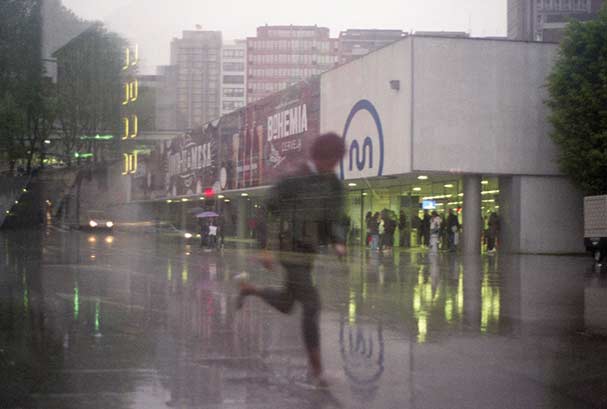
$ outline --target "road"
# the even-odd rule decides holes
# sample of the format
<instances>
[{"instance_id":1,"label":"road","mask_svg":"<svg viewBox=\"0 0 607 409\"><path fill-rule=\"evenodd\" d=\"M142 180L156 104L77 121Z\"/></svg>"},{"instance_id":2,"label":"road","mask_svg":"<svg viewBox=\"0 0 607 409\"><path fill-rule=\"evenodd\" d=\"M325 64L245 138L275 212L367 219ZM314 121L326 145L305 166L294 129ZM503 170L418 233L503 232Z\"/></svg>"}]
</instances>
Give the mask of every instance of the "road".
<instances>
[{"instance_id":1,"label":"road","mask_svg":"<svg viewBox=\"0 0 607 409\"><path fill-rule=\"evenodd\" d=\"M234 275L246 270L256 284L280 285L281 270L267 271L253 260L254 251L234 248L211 252L157 235L95 234L49 230L0 233L0 360L0 408L332 408L578 408L607 406L607 336L607 275L592 265L590 258L575 256L504 255L469 257L447 253L434 256L421 251L405 251L385 256L353 250L343 262L328 254L319 256L314 276L323 298L321 325L323 358L331 387L327 390L313 390L305 383L307 368L301 340L299 311L283 316L254 299L248 299L243 309L236 312Z\"/></svg>"}]
</instances>

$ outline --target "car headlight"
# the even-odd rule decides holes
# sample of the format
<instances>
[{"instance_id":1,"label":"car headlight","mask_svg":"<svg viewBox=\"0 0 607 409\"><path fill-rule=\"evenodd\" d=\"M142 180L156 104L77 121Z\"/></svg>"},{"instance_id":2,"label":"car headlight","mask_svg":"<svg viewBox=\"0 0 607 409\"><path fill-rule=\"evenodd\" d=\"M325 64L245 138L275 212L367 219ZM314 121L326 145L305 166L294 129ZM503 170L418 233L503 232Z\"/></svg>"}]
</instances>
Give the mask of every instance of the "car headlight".
<instances>
[{"instance_id":1,"label":"car headlight","mask_svg":"<svg viewBox=\"0 0 607 409\"><path fill-rule=\"evenodd\" d=\"M187 240L188 239L192 238L192 234L190 233L185 233L184 236Z\"/></svg>"},{"instance_id":2,"label":"car headlight","mask_svg":"<svg viewBox=\"0 0 607 409\"><path fill-rule=\"evenodd\" d=\"M94 227L93 228L98 226L98 223L96 221L92 220L91 219L89 223L90 227Z\"/></svg>"},{"instance_id":3,"label":"car headlight","mask_svg":"<svg viewBox=\"0 0 607 409\"><path fill-rule=\"evenodd\" d=\"M108 221L107 220L106 225L108 228L112 228L114 224L112 221Z\"/></svg>"}]
</instances>

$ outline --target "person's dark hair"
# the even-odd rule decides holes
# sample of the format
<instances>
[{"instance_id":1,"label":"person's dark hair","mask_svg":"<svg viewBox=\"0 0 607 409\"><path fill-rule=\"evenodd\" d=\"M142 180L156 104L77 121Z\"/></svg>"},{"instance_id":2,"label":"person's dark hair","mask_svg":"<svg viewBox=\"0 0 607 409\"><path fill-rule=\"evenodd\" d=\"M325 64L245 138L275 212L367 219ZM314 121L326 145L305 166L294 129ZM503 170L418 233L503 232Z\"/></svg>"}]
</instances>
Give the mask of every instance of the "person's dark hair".
<instances>
[{"instance_id":1,"label":"person's dark hair","mask_svg":"<svg viewBox=\"0 0 607 409\"><path fill-rule=\"evenodd\" d=\"M342 158L345 153L345 144L343 138L333 132L329 132L320 135L314 142L311 148L311 157L316 160L330 161L331 160L338 160Z\"/></svg>"}]
</instances>

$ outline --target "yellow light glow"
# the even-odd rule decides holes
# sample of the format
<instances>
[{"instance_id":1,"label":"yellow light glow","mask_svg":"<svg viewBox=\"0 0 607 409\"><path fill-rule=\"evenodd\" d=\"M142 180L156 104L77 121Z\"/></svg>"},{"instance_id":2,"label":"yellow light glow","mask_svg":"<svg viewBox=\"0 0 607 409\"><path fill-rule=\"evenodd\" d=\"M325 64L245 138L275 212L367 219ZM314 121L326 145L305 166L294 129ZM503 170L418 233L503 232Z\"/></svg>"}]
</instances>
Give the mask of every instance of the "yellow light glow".
<instances>
[{"instance_id":1,"label":"yellow light glow","mask_svg":"<svg viewBox=\"0 0 607 409\"><path fill-rule=\"evenodd\" d=\"M138 166L138 155L136 150L131 156L130 154L131 160L131 173L136 173Z\"/></svg>"},{"instance_id":2,"label":"yellow light glow","mask_svg":"<svg viewBox=\"0 0 607 409\"><path fill-rule=\"evenodd\" d=\"M123 166L122 175L125 176L129 174L129 155L125 153L123 155Z\"/></svg>"},{"instance_id":3,"label":"yellow light glow","mask_svg":"<svg viewBox=\"0 0 607 409\"><path fill-rule=\"evenodd\" d=\"M134 57L133 61L131 63L132 66L134 66L138 64L139 55L138 48L138 44L135 44L134 51L135 56Z\"/></svg>"},{"instance_id":4,"label":"yellow light glow","mask_svg":"<svg viewBox=\"0 0 607 409\"><path fill-rule=\"evenodd\" d=\"M105 242L108 244L112 244L114 242L114 238L113 236L109 236L105 238Z\"/></svg>"},{"instance_id":5,"label":"yellow light glow","mask_svg":"<svg viewBox=\"0 0 607 409\"><path fill-rule=\"evenodd\" d=\"M96 243L96 237L94 236L89 236L88 238L88 242L91 243Z\"/></svg>"},{"instance_id":6,"label":"yellow light glow","mask_svg":"<svg viewBox=\"0 0 607 409\"><path fill-rule=\"evenodd\" d=\"M427 342L426 341L427 335L427 318L425 313L420 315L418 319L418 335L417 339L419 344Z\"/></svg>"},{"instance_id":7,"label":"yellow light glow","mask_svg":"<svg viewBox=\"0 0 607 409\"><path fill-rule=\"evenodd\" d=\"M124 64L122 68L122 70L126 70L129 68L130 64L130 50L127 46L125 49L125 55Z\"/></svg>"},{"instance_id":8,"label":"yellow light glow","mask_svg":"<svg viewBox=\"0 0 607 409\"><path fill-rule=\"evenodd\" d=\"M130 90L130 101L128 102L135 102L138 98L138 80L135 80L131 82L129 86Z\"/></svg>"},{"instance_id":9,"label":"yellow light glow","mask_svg":"<svg viewBox=\"0 0 607 409\"><path fill-rule=\"evenodd\" d=\"M126 105L129 103L130 95L130 88L128 83L125 83L124 86L125 93L124 94L124 100L122 101L122 105Z\"/></svg>"},{"instance_id":10,"label":"yellow light glow","mask_svg":"<svg viewBox=\"0 0 607 409\"><path fill-rule=\"evenodd\" d=\"M132 117L131 117L133 125L132 124L133 130L133 131L130 135L131 138L134 138L138 136L138 116L136 115L132 115Z\"/></svg>"},{"instance_id":11,"label":"yellow light glow","mask_svg":"<svg viewBox=\"0 0 607 409\"><path fill-rule=\"evenodd\" d=\"M129 118L127 117L123 117L123 127L124 131L123 133L122 140L124 140L128 139L130 133Z\"/></svg>"}]
</instances>

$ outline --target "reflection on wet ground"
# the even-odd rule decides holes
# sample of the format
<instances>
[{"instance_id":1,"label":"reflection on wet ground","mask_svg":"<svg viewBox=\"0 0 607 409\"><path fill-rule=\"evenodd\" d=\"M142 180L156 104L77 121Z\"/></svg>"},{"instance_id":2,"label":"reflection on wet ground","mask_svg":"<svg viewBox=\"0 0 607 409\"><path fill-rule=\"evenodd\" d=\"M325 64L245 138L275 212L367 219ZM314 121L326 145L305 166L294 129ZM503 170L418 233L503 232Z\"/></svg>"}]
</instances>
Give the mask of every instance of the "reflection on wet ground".
<instances>
[{"instance_id":1,"label":"reflection on wet ground","mask_svg":"<svg viewBox=\"0 0 607 409\"><path fill-rule=\"evenodd\" d=\"M607 406L607 366L607 273L596 270L587 257L497 256L464 257L446 253L433 256L420 252L403 252L388 256L355 253L343 262L321 255L314 276L323 296L322 343L325 364L332 388L325 392L306 387L306 361L300 337L298 318L280 315L254 299L235 312L233 275L247 270L255 283L281 284L281 272L267 272L252 261L252 251L227 249L222 255L151 236L111 235L31 231L0 234L0 379L0 407L73 408L319 408L594 407Z\"/></svg>"}]
</instances>

